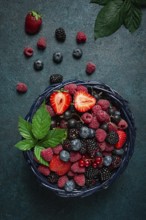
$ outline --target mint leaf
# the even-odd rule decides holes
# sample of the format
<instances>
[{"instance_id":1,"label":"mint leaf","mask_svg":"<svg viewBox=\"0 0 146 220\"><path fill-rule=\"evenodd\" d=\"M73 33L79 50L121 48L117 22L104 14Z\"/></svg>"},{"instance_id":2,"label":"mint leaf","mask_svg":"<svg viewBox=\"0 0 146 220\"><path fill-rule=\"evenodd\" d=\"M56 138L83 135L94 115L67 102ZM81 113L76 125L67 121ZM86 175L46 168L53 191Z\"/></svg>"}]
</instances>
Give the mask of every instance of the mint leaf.
<instances>
[{"instance_id":1,"label":"mint leaf","mask_svg":"<svg viewBox=\"0 0 146 220\"><path fill-rule=\"evenodd\" d=\"M129 0L125 2L124 8L126 13L125 15L124 24L127 29L131 32L133 32L138 29L139 25L140 27L141 19L142 15L141 10L140 8L136 7L136 5L135 5Z\"/></svg>"},{"instance_id":2,"label":"mint leaf","mask_svg":"<svg viewBox=\"0 0 146 220\"><path fill-rule=\"evenodd\" d=\"M50 130L51 118L46 108L45 104L44 102L38 110L37 110L32 119L32 129L33 135L34 135L36 139L40 139L44 138L47 135L49 128Z\"/></svg>"},{"instance_id":3,"label":"mint leaf","mask_svg":"<svg viewBox=\"0 0 146 220\"><path fill-rule=\"evenodd\" d=\"M95 3L101 5L106 5L109 1L113 1L111 0L91 0L90 3Z\"/></svg>"},{"instance_id":4,"label":"mint leaf","mask_svg":"<svg viewBox=\"0 0 146 220\"><path fill-rule=\"evenodd\" d=\"M123 21L123 1L121 0L114 0L112 1L111 1L106 5L102 8L97 16L95 23L94 31L95 37L96 40L97 38L111 35L113 33L118 30L118 28L122 25Z\"/></svg>"},{"instance_id":5,"label":"mint leaf","mask_svg":"<svg viewBox=\"0 0 146 220\"><path fill-rule=\"evenodd\" d=\"M46 166L49 166L48 162L44 160L41 156L41 151L44 149L46 149L40 146L36 145L34 149L34 154L38 161L42 164Z\"/></svg>"},{"instance_id":6,"label":"mint leaf","mask_svg":"<svg viewBox=\"0 0 146 220\"><path fill-rule=\"evenodd\" d=\"M31 123L30 123L22 118L23 117L19 117L18 126L19 131L22 137L26 139L33 139L33 136L31 131L32 127Z\"/></svg>"},{"instance_id":7,"label":"mint leaf","mask_svg":"<svg viewBox=\"0 0 146 220\"><path fill-rule=\"evenodd\" d=\"M54 147L63 142L67 137L67 133L66 129L54 128L54 129L49 131L49 133L46 138L41 144L43 145L41 146L48 147Z\"/></svg>"},{"instance_id":8,"label":"mint leaf","mask_svg":"<svg viewBox=\"0 0 146 220\"><path fill-rule=\"evenodd\" d=\"M24 140L20 141L14 146L20 150L24 151L29 150L34 147L34 142L31 140Z\"/></svg>"}]
</instances>

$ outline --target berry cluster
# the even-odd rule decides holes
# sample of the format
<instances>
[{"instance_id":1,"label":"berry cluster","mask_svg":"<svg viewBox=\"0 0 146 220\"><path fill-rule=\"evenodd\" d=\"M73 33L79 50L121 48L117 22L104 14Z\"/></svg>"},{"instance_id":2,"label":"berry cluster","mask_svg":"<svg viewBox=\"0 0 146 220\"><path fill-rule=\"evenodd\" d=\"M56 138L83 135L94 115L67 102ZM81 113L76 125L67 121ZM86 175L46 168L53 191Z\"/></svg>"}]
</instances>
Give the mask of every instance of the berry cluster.
<instances>
[{"instance_id":1,"label":"berry cluster","mask_svg":"<svg viewBox=\"0 0 146 220\"><path fill-rule=\"evenodd\" d=\"M108 180L118 168L121 164L125 150L125 145L127 138L127 134L126 130L128 125L122 116L120 110L116 108L110 99L105 98L104 93L100 93L97 91L82 85L71 84L67 84L59 91L54 91L46 101L46 107L52 119L52 126L64 128L67 130L67 139L61 144L53 148L49 148L42 150L41 155L43 159L49 162L49 167L42 165L38 165L38 171L44 175L51 184L57 184L59 188L62 188L68 192L72 192L75 188L92 187L97 183L101 183Z\"/></svg>"}]
</instances>

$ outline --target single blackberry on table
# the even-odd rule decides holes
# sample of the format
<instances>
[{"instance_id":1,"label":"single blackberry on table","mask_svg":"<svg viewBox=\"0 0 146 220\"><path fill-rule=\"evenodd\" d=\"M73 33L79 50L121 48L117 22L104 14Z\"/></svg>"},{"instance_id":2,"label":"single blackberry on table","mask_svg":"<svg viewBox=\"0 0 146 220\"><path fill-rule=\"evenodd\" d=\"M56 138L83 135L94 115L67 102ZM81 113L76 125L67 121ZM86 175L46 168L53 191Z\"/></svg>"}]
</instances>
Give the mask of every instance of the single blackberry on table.
<instances>
[{"instance_id":1,"label":"single blackberry on table","mask_svg":"<svg viewBox=\"0 0 146 220\"><path fill-rule=\"evenodd\" d=\"M104 167L99 171L99 175L100 181L102 181L103 182L107 180L111 177L111 173L109 169L105 167Z\"/></svg>"},{"instance_id":2,"label":"single blackberry on table","mask_svg":"<svg viewBox=\"0 0 146 220\"><path fill-rule=\"evenodd\" d=\"M53 183L57 183L58 179L59 179L59 177L55 172L51 172L48 177L47 177L49 182L55 184Z\"/></svg>"},{"instance_id":3,"label":"single blackberry on table","mask_svg":"<svg viewBox=\"0 0 146 220\"><path fill-rule=\"evenodd\" d=\"M50 84L52 84L61 83L63 80L63 76L60 74L52 74L50 77Z\"/></svg>"},{"instance_id":4,"label":"single blackberry on table","mask_svg":"<svg viewBox=\"0 0 146 220\"><path fill-rule=\"evenodd\" d=\"M110 131L107 136L106 139L107 142L112 145L116 144L119 140L119 136L118 136L117 132L113 131Z\"/></svg>"},{"instance_id":5,"label":"single blackberry on table","mask_svg":"<svg viewBox=\"0 0 146 220\"><path fill-rule=\"evenodd\" d=\"M64 42L66 38L66 34L64 29L60 27L61 28L57 28L55 31L55 36L58 41L63 42Z\"/></svg>"},{"instance_id":6,"label":"single blackberry on table","mask_svg":"<svg viewBox=\"0 0 146 220\"><path fill-rule=\"evenodd\" d=\"M86 168L85 174L86 178L91 179L96 179L99 173L99 170L96 168L92 168L94 167L90 166Z\"/></svg>"},{"instance_id":7,"label":"single blackberry on table","mask_svg":"<svg viewBox=\"0 0 146 220\"><path fill-rule=\"evenodd\" d=\"M69 129L68 132L68 138L72 140L78 138L79 134L79 130L75 128L71 128L73 129Z\"/></svg>"},{"instance_id":8,"label":"single blackberry on table","mask_svg":"<svg viewBox=\"0 0 146 220\"><path fill-rule=\"evenodd\" d=\"M62 144L64 150L66 150L70 152L72 148L71 147L71 141L68 139L67 139L63 142L63 146Z\"/></svg>"},{"instance_id":9,"label":"single blackberry on table","mask_svg":"<svg viewBox=\"0 0 146 220\"><path fill-rule=\"evenodd\" d=\"M88 154L92 155L93 157L95 153L95 152L98 147L98 145L95 139L87 139L86 142L87 150Z\"/></svg>"}]
</instances>

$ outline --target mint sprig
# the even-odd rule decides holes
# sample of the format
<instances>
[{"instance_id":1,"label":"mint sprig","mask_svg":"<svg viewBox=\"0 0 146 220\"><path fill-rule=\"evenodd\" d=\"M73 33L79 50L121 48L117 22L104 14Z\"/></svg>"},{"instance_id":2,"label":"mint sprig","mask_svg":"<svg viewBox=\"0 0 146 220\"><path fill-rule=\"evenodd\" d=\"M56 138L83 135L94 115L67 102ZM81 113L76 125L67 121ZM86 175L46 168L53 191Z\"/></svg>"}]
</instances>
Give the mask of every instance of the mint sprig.
<instances>
[{"instance_id":1,"label":"mint sprig","mask_svg":"<svg viewBox=\"0 0 146 220\"><path fill-rule=\"evenodd\" d=\"M48 162L44 160L41 156L41 151L45 149L46 148L44 148L40 146L36 145L34 149L34 154L36 158L39 162L40 163L46 166L49 166Z\"/></svg>"}]
</instances>

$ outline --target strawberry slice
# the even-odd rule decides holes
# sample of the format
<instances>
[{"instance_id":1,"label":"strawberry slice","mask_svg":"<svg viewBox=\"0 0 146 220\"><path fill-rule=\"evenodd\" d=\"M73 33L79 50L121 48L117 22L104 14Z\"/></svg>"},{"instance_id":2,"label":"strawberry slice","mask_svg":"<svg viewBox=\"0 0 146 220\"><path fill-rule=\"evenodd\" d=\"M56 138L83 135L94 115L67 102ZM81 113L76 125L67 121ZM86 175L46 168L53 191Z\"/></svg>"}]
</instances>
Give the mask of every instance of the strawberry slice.
<instances>
[{"instance_id":1,"label":"strawberry slice","mask_svg":"<svg viewBox=\"0 0 146 220\"><path fill-rule=\"evenodd\" d=\"M78 91L75 93L74 100L74 105L76 109L80 112L85 112L89 110L95 105L96 101L96 99L88 93L84 91L80 91L82 90Z\"/></svg>"},{"instance_id":2,"label":"strawberry slice","mask_svg":"<svg viewBox=\"0 0 146 220\"><path fill-rule=\"evenodd\" d=\"M64 175L69 171L71 166L71 162L70 161L66 162L65 162L61 160L60 161L59 155L54 155L51 161L50 160L50 165L49 167L51 171L55 172L60 176Z\"/></svg>"},{"instance_id":3,"label":"strawberry slice","mask_svg":"<svg viewBox=\"0 0 146 220\"><path fill-rule=\"evenodd\" d=\"M119 140L115 146L115 148L120 149L122 148L125 143L127 139L127 135L124 131L120 130L118 130L117 133L119 137Z\"/></svg>"},{"instance_id":4,"label":"strawberry slice","mask_svg":"<svg viewBox=\"0 0 146 220\"><path fill-rule=\"evenodd\" d=\"M57 91L53 93L52 93L50 97L50 103L53 109L57 115L61 115L62 114L67 110L70 105L71 101L72 101L71 96L68 92Z\"/></svg>"}]
</instances>

